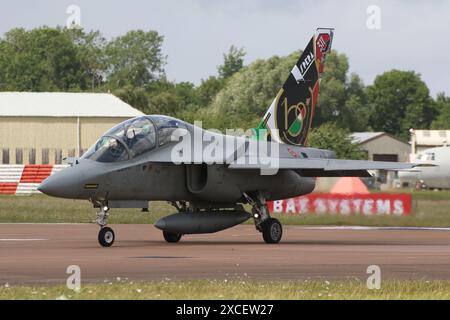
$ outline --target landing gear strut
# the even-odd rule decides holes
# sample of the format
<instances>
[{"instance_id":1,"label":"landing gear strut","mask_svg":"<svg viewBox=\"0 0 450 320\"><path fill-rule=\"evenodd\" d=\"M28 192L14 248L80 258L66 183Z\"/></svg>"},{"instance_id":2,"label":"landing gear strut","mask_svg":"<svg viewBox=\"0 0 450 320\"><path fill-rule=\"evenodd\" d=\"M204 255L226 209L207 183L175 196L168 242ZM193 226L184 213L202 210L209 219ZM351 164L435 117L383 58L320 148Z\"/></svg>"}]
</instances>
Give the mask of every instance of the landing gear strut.
<instances>
[{"instance_id":1,"label":"landing gear strut","mask_svg":"<svg viewBox=\"0 0 450 320\"><path fill-rule=\"evenodd\" d=\"M249 204L252 205L252 212L255 224L256 229L262 233L265 242L271 244L277 243L281 241L283 231L282 230L282 226L279 220L270 217L270 214L267 206L265 197L263 196L261 192L257 192L255 199L246 194L244 196Z\"/></svg>"},{"instance_id":2,"label":"landing gear strut","mask_svg":"<svg viewBox=\"0 0 450 320\"><path fill-rule=\"evenodd\" d=\"M104 247L108 247L112 246L115 240L115 236L114 231L109 227L105 227L108 223L109 211L109 207L106 205L101 205L100 210L97 214L96 223L100 226L100 230L98 236L98 241L100 245Z\"/></svg>"}]
</instances>

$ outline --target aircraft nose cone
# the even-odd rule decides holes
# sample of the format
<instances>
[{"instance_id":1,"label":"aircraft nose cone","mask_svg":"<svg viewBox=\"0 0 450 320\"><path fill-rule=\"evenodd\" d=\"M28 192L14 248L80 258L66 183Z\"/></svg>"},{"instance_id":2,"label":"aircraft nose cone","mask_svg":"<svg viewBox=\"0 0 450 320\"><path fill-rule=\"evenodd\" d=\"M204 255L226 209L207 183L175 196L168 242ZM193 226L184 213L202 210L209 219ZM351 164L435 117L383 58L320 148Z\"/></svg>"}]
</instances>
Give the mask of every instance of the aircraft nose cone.
<instances>
[{"instance_id":1,"label":"aircraft nose cone","mask_svg":"<svg viewBox=\"0 0 450 320\"><path fill-rule=\"evenodd\" d=\"M52 186L51 188L51 183L48 182L49 179L48 178L38 185L37 190L45 194L48 194L50 190L51 193Z\"/></svg>"},{"instance_id":2,"label":"aircraft nose cone","mask_svg":"<svg viewBox=\"0 0 450 320\"><path fill-rule=\"evenodd\" d=\"M74 168L67 168L55 174L50 176L41 183L37 188L37 190L47 195L55 197L68 198L72 199L77 198L79 194L83 189L82 176L78 170L74 170Z\"/></svg>"},{"instance_id":3,"label":"aircraft nose cone","mask_svg":"<svg viewBox=\"0 0 450 320\"><path fill-rule=\"evenodd\" d=\"M51 176L46 179L38 186L37 190L47 195L52 196L58 197L62 196L67 188L69 181L65 181L65 179L56 175L55 176Z\"/></svg>"}]
</instances>

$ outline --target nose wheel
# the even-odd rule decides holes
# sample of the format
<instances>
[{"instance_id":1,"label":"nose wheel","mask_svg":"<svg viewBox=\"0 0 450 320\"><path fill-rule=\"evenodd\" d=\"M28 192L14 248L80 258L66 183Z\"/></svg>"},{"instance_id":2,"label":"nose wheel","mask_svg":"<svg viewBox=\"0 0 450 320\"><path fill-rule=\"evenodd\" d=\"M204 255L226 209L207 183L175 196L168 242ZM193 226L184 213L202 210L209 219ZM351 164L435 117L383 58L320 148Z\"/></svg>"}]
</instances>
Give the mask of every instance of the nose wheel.
<instances>
[{"instance_id":1,"label":"nose wheel","mask_svg":"<svg viewBox=\"0 0 450 320\"><path fill-rule=\"evenodd\" d=\"M99 244L104 247L108 247L112 246L115 240L115 235L113 230L109 227L102 227L99 232L98 237Z\"/></svg>"},{"instance_id":2,"label":"nose wheel","mask_svg":"<svg viewBox=\"0 0 450 320\"><path fill-rule=\"evenodd\" d=\"M114 232L111 228L106 226L108 223L109 212L109 208L107 205L102 203L100 207L101 209L97 214L97 218L95 222L100 226L100 230L98 236L98 240L99 244L103 247L111 247L113 244L115 240L115 236Z\"/></svg>"}]
</instances>

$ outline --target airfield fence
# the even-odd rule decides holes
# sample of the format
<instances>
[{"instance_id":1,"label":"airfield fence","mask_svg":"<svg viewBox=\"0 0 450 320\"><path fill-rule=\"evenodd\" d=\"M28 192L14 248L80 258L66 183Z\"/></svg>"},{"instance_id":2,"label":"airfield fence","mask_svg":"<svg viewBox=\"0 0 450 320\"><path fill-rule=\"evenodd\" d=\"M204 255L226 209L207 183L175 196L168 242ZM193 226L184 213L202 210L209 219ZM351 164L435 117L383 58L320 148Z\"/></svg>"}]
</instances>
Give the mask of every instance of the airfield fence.
<instances>
[{"instance_id":1,"label":"airfield fence","mask_svg":"<svg viewBox=\"0 0 450 320\"><path fill-rule=\"evenodd\" d=\"M40 193L37 190L38 185L48 177L68 166L66 165L0 165L0 194L10 195L19 194L23 194Z\"/></svg>"}]
</instances>

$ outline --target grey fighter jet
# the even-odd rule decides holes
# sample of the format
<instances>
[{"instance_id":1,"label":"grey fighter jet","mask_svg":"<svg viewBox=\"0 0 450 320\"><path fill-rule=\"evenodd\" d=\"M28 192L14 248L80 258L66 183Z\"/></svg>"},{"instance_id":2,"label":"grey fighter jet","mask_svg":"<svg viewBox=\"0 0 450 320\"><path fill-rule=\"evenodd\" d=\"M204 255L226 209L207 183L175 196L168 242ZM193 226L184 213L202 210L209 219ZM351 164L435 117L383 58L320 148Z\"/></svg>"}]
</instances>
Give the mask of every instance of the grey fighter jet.
<instances>
[{"instance_id":1,"label":"grey fighter jet","mask_svg":"<svg viewBox=\"0 0 450 320\"><path fill-rule=\"evenodd\" d=\"M399 170L413 168L414 164L335 159L334 152L306 147L308 132L313 118L326 56L330 52L333 36L333 29L318 29L303 52L253 135L225 135L215 131L204 130L198 125L193 125L171 117L155 115L138 117L119 124L103 135L81 158L68 160L70 166L46 179L38 188L41 192L54 197L89 200L99 210L96 221L100 227L98 239L102 246L108 247L113 244L115 237L113 230L106 226L110 208L139 208L148 211L148 203L152 201L169 201L177 212L155 222L155 227L161 229L165 240L174 243L179 241L182 235L217 232L242 223L251 218L266 243L278 243L282 237L282 226L278 220L270 216L266 201L290 198L311 193L315 187L315 177L358 176L363 177L370 176L368 170ZM252 208L250 213L244 209L247 204Z\"/></svg>"}]
</instances>

